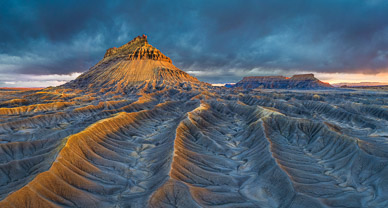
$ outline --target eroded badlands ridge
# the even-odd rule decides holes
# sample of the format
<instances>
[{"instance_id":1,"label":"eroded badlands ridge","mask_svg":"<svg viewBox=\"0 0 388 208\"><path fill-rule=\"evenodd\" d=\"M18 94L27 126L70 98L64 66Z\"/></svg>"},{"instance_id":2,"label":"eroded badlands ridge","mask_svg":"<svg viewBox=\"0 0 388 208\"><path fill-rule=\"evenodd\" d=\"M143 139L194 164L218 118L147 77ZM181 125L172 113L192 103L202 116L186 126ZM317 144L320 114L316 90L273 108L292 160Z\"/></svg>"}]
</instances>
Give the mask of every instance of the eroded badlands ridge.
<instances>
[{"instance_id":1,"label":"eroded badlands ridge","mask_svg":"<svg viewBox=\"0 0 388 208\"><path fill-rule=\"evenodd\" d=\"M0 207L338 207L388 207L388 128L388 94L383 92L353 91L251 91L245 94L237 89L215 88L199 81L175 67L164 56L155 55L156 49L143 50L145 37L140 37L119 48L108 50L103 60L76 80L63 86L39 91L0 91ZM165 74L157 70L169 66Z\"/></svg>"}]
</instances>

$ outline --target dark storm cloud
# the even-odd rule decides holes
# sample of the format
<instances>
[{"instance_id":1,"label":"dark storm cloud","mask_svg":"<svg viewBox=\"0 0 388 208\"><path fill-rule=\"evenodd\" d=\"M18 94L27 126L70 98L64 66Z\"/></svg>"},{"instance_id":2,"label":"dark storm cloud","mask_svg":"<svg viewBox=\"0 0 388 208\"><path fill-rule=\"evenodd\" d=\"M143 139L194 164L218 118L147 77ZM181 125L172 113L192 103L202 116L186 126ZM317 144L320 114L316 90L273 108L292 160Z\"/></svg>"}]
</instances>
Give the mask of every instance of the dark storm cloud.
<instances>
[{"instance_id":1,"label":"dark storm cloud","mask_svg":"<svg viewBox=\"0 0 388 208\"><path fill-rule=\"evenodd\" d=\"M172 59L177 66L199 76L203 80L216 82L221 75L228 81L237 81L244 75L263 72L291 73L295 71L340 72L360 72L369 73L388 72L388 2L383 0L340 0L246 1L121 1L41 1L1 1L0 6L0 74L8 73L39 74L66 74L85 71L101 59L106 49L115 46L119 46L129 41L135 36L145 33L149 36L149 41Z\"/></svg>"}]
</instances>

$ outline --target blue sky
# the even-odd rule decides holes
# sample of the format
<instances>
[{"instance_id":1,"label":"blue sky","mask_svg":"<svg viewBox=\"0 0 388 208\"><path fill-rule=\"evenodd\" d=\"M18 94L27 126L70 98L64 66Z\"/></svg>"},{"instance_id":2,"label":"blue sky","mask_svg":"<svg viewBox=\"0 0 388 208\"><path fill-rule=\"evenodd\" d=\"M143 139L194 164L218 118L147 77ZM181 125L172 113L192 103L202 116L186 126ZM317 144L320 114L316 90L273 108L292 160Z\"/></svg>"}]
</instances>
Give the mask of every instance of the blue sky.
<instances>
[{"instance_id":1,"label":"blue sky","mask_svg":"<svg viewBox=\"0 0 388 208\"><path fill-rule=\"evenodd\" d=\"M273 0L269 1L259 0L252 1L248 0L178 1L121 1L117 0L107 1L81 1L67 0L51 1L47 0L25 1L0 1L0 86L26 85L37 86L56 85L73 78L87 70L101 59L108 48L121 45L142 34L147 34L149 42L171 58L176 66L196 76L201 80L213 83L236 82L244 76L261 75L289 75L302 72L313 72L324 77L363 74L367 77L379 77L388 73L388 0Z\"/></svg>"}]
</instances>

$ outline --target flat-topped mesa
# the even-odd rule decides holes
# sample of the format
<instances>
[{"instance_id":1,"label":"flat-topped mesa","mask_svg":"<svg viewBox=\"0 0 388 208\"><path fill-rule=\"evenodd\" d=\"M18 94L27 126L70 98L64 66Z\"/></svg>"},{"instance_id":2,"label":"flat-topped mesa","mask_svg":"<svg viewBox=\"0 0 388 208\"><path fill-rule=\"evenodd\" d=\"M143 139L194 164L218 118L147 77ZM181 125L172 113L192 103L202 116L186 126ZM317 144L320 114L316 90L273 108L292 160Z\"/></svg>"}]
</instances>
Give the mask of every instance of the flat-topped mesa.
<instances>
[{"instance_id":1,"label":"flat-topped mesa","mask_svg":"<svg viewBox=\"0 0 388 208\"><path fill-rule=\"evenodd\" d=\"M261 88L274 89L320 89L331 88L332 86L319 80L315 78L314 74L298 74L291 77L277 76L257 76L245 77L240 81L233 87L241 87L247 89Z\"/></svg>"},{"instance_id":2,"label":"flat-topped mesa","mask_svg":"<svg viewBox=\"0 0 388 208\"><path fill-rule=\"evenodd\" d=\"M294 75L289 79L296 80L317 80L317 78L315 78L314 74L310 73L311 74L298 74Z\"/></svg>"},{"instance_id":3,"label":"flat-topped mesa","mask_svg":"<svg viewBox=\"0 0 388 208\"><path fill-rule=\"evenodd\" d=\"M259 81L257 80L261 81L268 80L274 81L272 80L282 80L287 79L287 77L281 76L247 76L249 77L244 77L242 81Z\"/></svg>"}]
</instances>

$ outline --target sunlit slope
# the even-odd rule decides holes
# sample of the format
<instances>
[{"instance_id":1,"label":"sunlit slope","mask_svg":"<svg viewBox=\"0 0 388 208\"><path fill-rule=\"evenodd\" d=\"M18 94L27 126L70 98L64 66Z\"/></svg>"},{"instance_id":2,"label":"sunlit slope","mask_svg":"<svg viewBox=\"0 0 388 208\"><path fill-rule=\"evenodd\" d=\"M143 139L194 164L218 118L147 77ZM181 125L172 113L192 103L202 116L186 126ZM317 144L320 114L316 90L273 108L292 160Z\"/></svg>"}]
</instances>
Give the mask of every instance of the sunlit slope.
<instances>
[{"instance_id":1,"label":"sunlit slope","mask_svg":"<svg viewBox=\"0 0 388 208\"><path fill-rule=\"evenodd\" d=\"M155 85L162 85L187 84L191 89L191 85L197 86L206 84L200 82L194 77L179 69L173 65L171 59L164 55L157 49L148 43L146 36L141 36L118 48L113 48L109 49L102 60L88 71L69 83L64 85L65 88L71 88L86 89L92 91L106 89L123 92L129 90L128 88L141 85L144 83L151 83Z\"/></svg>"},{"instance_id":2,"label":"sunlit slope","mask_svg":"<svg viewBox=\"0 0 388 208\"><path fill-rule=\"evenodd\" d=\"M38 207L50 207L65 206L88 207L125 206L136 205L141 207L146 205L149 195L159 186L167 180L172 153L176 127L182 114L194 107L196 103L192 101L187 103L177 102L169 102L158 105L152 110L129 113L122 112L111 117L97 122L80 132L69 137L66 143L49 170L40 174L26 186L17 191L3 201L5 206L13 205L19 207L27 206ZM174 111L178 107L183 111Z\"/></svg>"}]
</instances>

